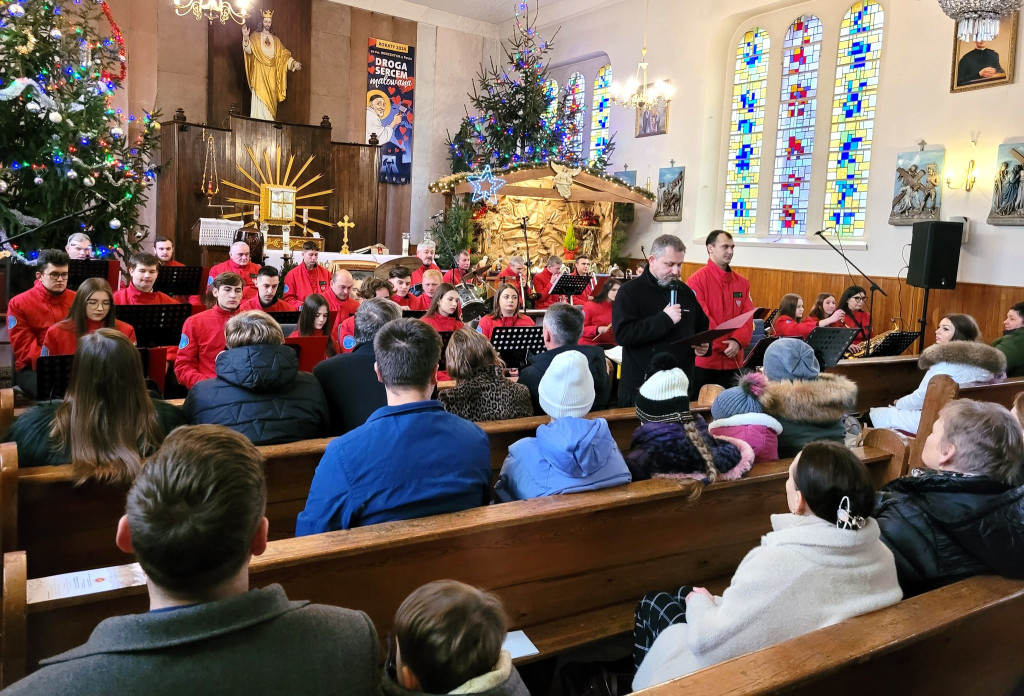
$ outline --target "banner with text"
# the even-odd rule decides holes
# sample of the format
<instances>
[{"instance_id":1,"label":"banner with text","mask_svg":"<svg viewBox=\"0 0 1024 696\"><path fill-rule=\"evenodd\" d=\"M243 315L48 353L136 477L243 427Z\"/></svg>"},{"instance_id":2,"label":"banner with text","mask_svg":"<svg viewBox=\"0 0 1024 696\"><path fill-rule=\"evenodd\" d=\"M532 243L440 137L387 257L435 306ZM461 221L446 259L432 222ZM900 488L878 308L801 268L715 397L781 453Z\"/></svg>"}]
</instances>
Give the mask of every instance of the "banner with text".
<instances>
[{"instance_id":1,"label":"banner with text","mask_svg":"<svg viewBox=\"0 0 1024 696\"><path fill-rule=\"evenodd\" d=\"M414 90L414 47L370 37L368 49L368 78L366 98L366 143L370 140L371 134L376 133L381 149L381 162L379 181L383 183L409 184L411 175Z\"/></svg>"}]
</instances>

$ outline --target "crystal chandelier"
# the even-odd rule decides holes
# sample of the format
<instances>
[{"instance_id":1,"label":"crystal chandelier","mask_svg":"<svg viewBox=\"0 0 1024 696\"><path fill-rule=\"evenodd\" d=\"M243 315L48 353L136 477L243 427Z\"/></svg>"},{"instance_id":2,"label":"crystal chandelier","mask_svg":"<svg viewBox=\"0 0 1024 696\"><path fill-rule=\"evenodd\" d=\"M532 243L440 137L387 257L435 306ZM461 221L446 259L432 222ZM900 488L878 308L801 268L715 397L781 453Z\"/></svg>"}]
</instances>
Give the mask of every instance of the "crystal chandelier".
<instances>
[{"instance_id":1,"label":"crystal chandelier","mask_svg":"<svg viewBox=\"0 0 1024 696\"><path fill-rule=\"evenodd\" d=\"M617 83L612 85L610 89L612 101L626 108L639 111L653 107L664 107L671 100L674 90L671 86L661 81L649 86L647 77L648 65L646 58L647 21L649 14L649 0L647 0L643 38L642 57L638 65L636 75L628 80L624 86Z\"/></svg>"},{"instance_id":2,"label":"crystal chandelier","mask_svg":"<svg viewBox=\"0 0 1024 696\"><path fill-rule=\"evenodd\" d=\"M246 19L249 15L248 0L236 0L237 11L228 0L174 0L176 15L183 16L190 13L194 15L197 20L207 19L212 23L214 19L219 19L223 25L229 18L239 24L244 24Z\"/></svg>"},{"instance_id":3,"label":"crystal chandelier","mask_svg":"<svg viewBox=\"0 0 1024 696\"><path fill-rule=\"evenodd\" d=\"M998 34L1000 19L1019 9L1023 0L938 0L938 4L945 14L957 22L957 35L959 40L967 42L992 41Z\"/></svg>"}]
</instances>

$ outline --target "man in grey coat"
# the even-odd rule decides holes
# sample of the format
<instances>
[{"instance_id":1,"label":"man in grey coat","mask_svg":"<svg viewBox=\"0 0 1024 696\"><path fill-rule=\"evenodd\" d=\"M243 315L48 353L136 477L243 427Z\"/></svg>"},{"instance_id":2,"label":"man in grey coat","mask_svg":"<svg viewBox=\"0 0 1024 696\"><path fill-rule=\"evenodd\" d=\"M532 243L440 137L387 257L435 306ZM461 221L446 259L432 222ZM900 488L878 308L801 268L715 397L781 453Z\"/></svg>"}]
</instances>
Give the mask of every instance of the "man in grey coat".
<instances>
[{"instance_id":1,"label":"man in grey coat","mask_svg":"<svg viewBox=\"0 0 1024 696\"><path fill-rule=\"evenodd\" d=\"M177 428L148 462L127 496L127 514L120 520L115 541L122 550L134 553L149 579L150 612L102 620L85 644L44 661L40 669L2 692L6 694L86 694L170 696L185 694L375 694L377 687L378 641L374 627L365 613L288 599L279 585L249 591L248 569L251 556L262 554L267 545L266 492L262 455L245 437L222 426L204 425Z\"/></svg>"}]
</instances>

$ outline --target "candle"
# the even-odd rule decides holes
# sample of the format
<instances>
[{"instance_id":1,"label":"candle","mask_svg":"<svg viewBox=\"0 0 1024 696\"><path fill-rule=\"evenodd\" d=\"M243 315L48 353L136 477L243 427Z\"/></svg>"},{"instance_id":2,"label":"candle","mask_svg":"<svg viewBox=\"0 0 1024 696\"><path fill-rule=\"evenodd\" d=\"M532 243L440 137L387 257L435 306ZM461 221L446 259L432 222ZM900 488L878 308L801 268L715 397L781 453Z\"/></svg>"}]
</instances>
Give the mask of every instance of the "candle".
<instances>
[{"instance_id":1,"label":"candle","mask_svg":"<svg viewBox=\"0 0 1024 696\"><path fill-rule=\"evenodd\" d=\"M308 225L309 216L308 213L308 209L304 208L303 211L303 226Z\"/></svg>"},{"instance_id":2,"label":"candle","mask_svg":"<svg viewBox=\"0 0 1024 696\"><path fill-rule=\"evenodd\" d=\"M286 252L290 249L289 238L290 226L282 226L282 234L283 238L282 243L282 249Z\"/></svg>"}]
</instances>

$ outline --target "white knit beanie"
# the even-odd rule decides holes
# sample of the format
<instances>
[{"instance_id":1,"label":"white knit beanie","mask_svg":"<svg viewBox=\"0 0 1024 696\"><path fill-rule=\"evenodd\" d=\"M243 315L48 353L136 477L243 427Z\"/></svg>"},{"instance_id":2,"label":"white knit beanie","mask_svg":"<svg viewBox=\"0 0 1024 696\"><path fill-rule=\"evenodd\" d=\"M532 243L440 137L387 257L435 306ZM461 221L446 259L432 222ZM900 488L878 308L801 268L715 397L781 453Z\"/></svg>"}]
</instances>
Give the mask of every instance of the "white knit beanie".
<instances>
[{"instance_id":1,"label":"white knit beanie","mask_svg":"<svg viewBox=\"0 0 1024 696\"><path fill-rule=\"evenodd\" d=\"M649 377L641 386L635 400L635 404L638 416L641 422L657 421L661 422L678 420L679 415L689 411L688 389L689 385L688 378L682 369L678 368L676 360L669 353L659 353L652 359Z\"/></svg>"},{"instance_id":2,"label":"white knit beanie","mask_svg":"<svg viewBox=\"0 0 1024 696\"><path fill-rule=\"evenodd\" d=\"M542 377L538 387L538 400L543 410L553 419L568 417L582 417L591 410L596 396L593 380L586 356L575 350L569 350L556 356L552 361Z\"/></svg>"}]
</instances>

